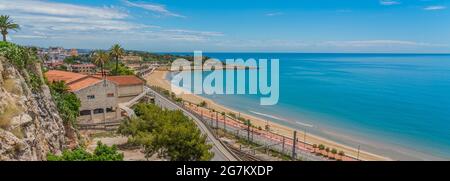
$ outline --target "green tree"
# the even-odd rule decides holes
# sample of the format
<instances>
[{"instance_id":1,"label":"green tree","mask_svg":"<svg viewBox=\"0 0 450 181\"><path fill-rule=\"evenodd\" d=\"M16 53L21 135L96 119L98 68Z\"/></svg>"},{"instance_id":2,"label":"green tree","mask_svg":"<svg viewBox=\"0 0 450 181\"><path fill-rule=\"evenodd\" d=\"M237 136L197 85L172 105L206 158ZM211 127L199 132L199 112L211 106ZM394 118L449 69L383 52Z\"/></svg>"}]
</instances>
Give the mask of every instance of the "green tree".
<instances>
[{"instance_id":1,"label":"green tree","mask_svg":"<svg viewBox=\"0 0 450 181\"><path fill-rule=\"evenodd\" d=\"M211 149L211 145L207 144L206 136L201 134L200 132L192 121L180 111L164 110L153 104L139 104L135 106L135 112L138 117L127 121L122 124L119 129L119 133L130 136L129 142L135 144L143 146L147 157L157 154L159 157L175 161L210 160L213 155L209 150Z\"/></svg>"},{"instance_id":2,"label":"green tree","mask_svg":"<svg viewBox=\"0 0 450 181\"><path fill-rule=\"evenodd\" d=\"M56 82L52 82L49 86L49 88L57 93L61 94L66 93L68 93L69 89L65 84L65 82L63 81L54 81Z\"/></svg>"},{"instance_id":3,"label":"green tree","mask_svg":"<svg viewBox=\"0 0 450 181\"><path fill-rule=\"evenodd\" d=\"M109 61L109 55L104 51L99 50L93 53L93 63L97 65L98 66L100 66L102 75L103 76L107 75L104 72L104 68L105 64Z\"/></svg>"},{"instance_id":4,"label":"green tree","mask_svg":"<svg viewBox=\"0 0 450 181\"><path fill-rule=\"evenodd\" d=\"M103 144L99 141L98 143L97 141L97 146L94 152L93 156L93 160L96 161L122 161L124 157L123 153L119 153L117 150L117 146L115 145L114 145L110 147L105 144Z\"/></svg>"},{"instance_id":5,"label":"green tree","mask_svg":"<svg viewBox=\"0 0 450 181\"><path fill-rule=\"evenodd\" d=\"M3 37L3 41L6 42L6 37L9 33L9 30L17 31L20 30L20 26L13 21L10 17L11 16L5 15L1 15L0 18L0 31Z\"/></svg>"},{"instance_id":6,"label":"green tree","mask_svg":"<svg viewBox=\"0 0 450 181\"><path fill-rule=\"evenodd\" d=\"M49 87L51 91L52 96L55 102L58 109L58 111L65 124L69 123L73 125L76 121L76 120L79 115L79 109L81 105L81 104L80 100L76 97L76 95L70 92L69 93L69 89L66 84L62 81L59 81L55 82L49 83Z\"/></svg>"},{"instance_id":7,"label":"green tree","mask_svg":"<svg viewBox=\"0 0 450 181\"><path fill-rule=\"evenodd\" d=\"M119 69L119 58L123 56L125 53L124 49L118 44L114 44L111 48L110 51L110 55L115 58L115 65L116 63L115 71L115 75L118 75Z\"/></svg>"},{"instance_id":8,"label":"green tree","mask_svg":"<svg viewBox=\"0 0 450 181\"><path fill-rule=\"evenodd\" d=\"M80 58L76 56L69 56L71 57L67 57L64 59L64 63L69 64L75 64L76 62L76 61L80 60Z\"/></svg>"}]
</instances>

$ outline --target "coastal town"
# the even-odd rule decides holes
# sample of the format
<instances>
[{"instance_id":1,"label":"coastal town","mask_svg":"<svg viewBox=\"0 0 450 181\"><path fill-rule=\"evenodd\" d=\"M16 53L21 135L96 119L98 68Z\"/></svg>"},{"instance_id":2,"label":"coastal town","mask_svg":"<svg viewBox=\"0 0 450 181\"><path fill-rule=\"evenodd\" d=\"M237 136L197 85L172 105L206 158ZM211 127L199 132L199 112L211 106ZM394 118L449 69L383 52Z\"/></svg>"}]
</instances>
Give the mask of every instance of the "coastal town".
<instances>
[{"instance_id":1,"label":"coastal town","mask_svg":"<svg viewBox=\"0 0 450 181\"><path fill-rule=\"evenodd\" d=\"M3 180L29 179L116 179L191 180L212 179L253 180L302 179L313 180L383 178L427 177L446 174L446 166L434 167L432 162L450 161L450 96L450 33L450 1L436 0L359 0L337 1L323 0L309 1L275 0L244 1L110 0L0 0L0 173Z\"/></svg>"},{"instance_id":2,"label":"coastal town","mask_svg":"<svg viewBox=\"0 0 450 181\"><path fill-rule=\"evenodd\" d=\"M194 64L194 57L189 55L181 55L153 53L142 51L127 50L119 44L115 44L106 50L96 50L56 47L46 48L16 45L5 40L0 45L2 56L10 61L5 61L5 66L19 69L25 77L30 77L28 81L34 92L29 93L45 92L40 85L47 85L66 129L67 145L63 153L47 153L47 160L61 160L74 159L67 155L76 154L77 148L88 155L103 147L114 150L114 157L119 160L182 160L255 161L270 160L326 161L337 160L342 161L387 160L391 159L360 150L360 148L349 147L309 133L305 130L297 130L239 110L230 109L199 95L191 94L176 95L167 77L169 73L176 73L184 70L172 69L171 63L180 58L191 62L189 70L206 71L202 65ZM245 65L218 63L223 70L232 71L255 69L255 67ZM2 129L10 130L15 129L8 120L17 117L16 113L2 115ZM10 92L16 92L13 85L8 85ZM189 154L189 149L198 150L197 154ZM179 146L186 146L186 150L178 150ZM203 57L200 63L204 62L210 57ZM193 141L198 143L194 146L188 144ZM9 19L8 15L0 18ZM122 148L117 152L118 145ZM11 82L10 78L4 82Z\"/></svg>"},{"instance_id":3,"label":"coastal town","mask_svg":"<svg viewBox=\"0 0 450 181\"><path fill-rule=\"evenodd\" d=\"M161 107L171 108L160 101L157 95L168 98L166 102L173 102L179 106L171 109L180 109L201 117L200 122L214 130L220 130L221 134L216 131L212 131L214 138L227 148L231 158L227 158L226 153L215 153L217 160L236 160L240 159L259 160L290 160L294 157L299 160L370 160L387 159L373 155L367 154L360 150L351 149L312 135L307 135L306 132L298 131L298 135L288 128L277 124L272 124L260 118L228 109L200 96L192 95L182 95L178 97L170 92L170 83L166 79L170 64L176 57L171 60L155 61L144 61L143 57L132 51L124 51L118 58L118 67L126 70L116 74L114 59L109 62L107 66L94 62L96 51L69 49L61 47L38 48L38 55L43 61L45 72L45 77L50 83L63 81L70 91L75 94L81 103L76 123L81 132L86 133L88 137L99 132L114 132L124 121L135 116L133 106L143 101L155 104L161 104ZM242 144L239 139L248 139L258 145L263 143L259 149L246 143ZM297 145L293 145L294 136L297 140ZM246 131L251 134L251 138L247 138ZM331 145L336 148L330 148L324 145ZM299 142L299 137L304 140ZM101 67L109 67L102 70Z\"/></svg>"}]
</instances>

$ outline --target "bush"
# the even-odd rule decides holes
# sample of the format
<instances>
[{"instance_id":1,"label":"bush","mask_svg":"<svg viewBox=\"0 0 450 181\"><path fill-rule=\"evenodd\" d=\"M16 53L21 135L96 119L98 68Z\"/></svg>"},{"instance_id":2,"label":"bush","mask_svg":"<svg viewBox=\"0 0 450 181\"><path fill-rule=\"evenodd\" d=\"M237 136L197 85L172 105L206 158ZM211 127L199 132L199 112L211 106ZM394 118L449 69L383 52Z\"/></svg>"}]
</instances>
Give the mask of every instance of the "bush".
<instances>
[{"instance_id":1,"label":"bush","mask_svg":"<svg viewBox=\"0 0 450 181\"><path fill-rule=\"evenodd\" d=\"M24 48L8 42L0 42L0 56L3 56L7 58L10 62L11 63L20 68L24 68L24 60L28 58L29 57L26 57Z\"/></svg>"},{"instance_id":2,"label":"bush","mask_svg":"<svg viewBox=\"0 0 450 181\"><path fill-rule=\"evenodd\" d=\"M88 152L83 148L79 147L73 150L66 150L61 154L63 155L59 156L52 154L48 154L47 156L47 160L50 161L122 161L124 156L123 153L119 153L116 146L114 145L110 147L104 144L103 144L99 141L95 150L93 154L92 154Z\"/></svg>"},{"instance_id":3,"label":"bush","mask_svg":"<svg viewBox=\"0 0 450 181\"><path fill-rule=\"evenodd\" d=\"M34 91L40 90L40 85L42 85L42 83L41 79L37 76L35 72L29 70L33 70L35 69L34 64L38 58L37 57L35 51L37 51L33 48L27 48L20 46L7 42L0 42L0 56L4 57L13 65L24 75L24 72L28 72L26 73L31 77L23 76L25 77L27 82Z\"/></svg>"},{"instance_id":4,"label":"bush","mask_svg":"<svg viewBox=\"0 0 450 181\"><path fill-rule=\"evenodd\" d=\"M338 153L337 149L333 148L331 151L332 154L337 154Z\"/></svg>"},{"instance_id":5,"label":"bush","mask_svg":"<svg viewBox=\"0 0 450 181\"><path fill-rule=\"evenodd\" d=\"M325 148L326 147L322 144L320 144L318 148L320 149L318 150L324 150Z\"/></svg>"}]
</instances>

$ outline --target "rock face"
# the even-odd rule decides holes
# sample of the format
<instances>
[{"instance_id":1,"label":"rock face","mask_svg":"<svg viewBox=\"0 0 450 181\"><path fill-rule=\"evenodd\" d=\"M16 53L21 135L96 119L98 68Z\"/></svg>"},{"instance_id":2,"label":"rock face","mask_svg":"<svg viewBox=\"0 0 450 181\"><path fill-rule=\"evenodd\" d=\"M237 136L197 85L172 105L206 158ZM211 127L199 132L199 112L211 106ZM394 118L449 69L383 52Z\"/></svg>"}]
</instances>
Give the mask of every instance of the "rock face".
<instances>
[{"instance_id":1,"label":"rock face","mask_svg":"<svg viewBox=\"0 0 450 181\"><path fill-rule=\"evenodd\" d=\"M65 131L63 121L60 117L56 106L52 99L49 88L44 84L39 91L32 91L30 86L26 82L24 76L13 66L5 62L5 59L0 57L0 160L45 160L47 153L52 153L57 154L61 153L65 146ZM38 65L37 67L38 73L42 81L42 74Z\"/></svg>"}]
</instances>

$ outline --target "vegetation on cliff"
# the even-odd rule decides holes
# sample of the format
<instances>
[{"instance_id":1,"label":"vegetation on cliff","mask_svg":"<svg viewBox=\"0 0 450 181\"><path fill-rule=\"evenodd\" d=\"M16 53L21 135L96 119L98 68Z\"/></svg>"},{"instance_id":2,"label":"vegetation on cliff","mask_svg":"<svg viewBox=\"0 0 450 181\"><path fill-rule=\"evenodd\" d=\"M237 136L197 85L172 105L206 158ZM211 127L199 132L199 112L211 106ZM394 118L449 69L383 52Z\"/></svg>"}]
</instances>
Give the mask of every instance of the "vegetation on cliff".
<instances>
[{"instance_id":1,"label":"vegetation on cliff","mask_svg":"<svg viewBox=\"0 0 450 181\"><path fill-rule=\"evenodd\" d=\"M41 67L36 65L38 59L36 54L36 50L33 48L29 48L16 45L12 43L6 42L0 42L0 56L4 57L23 75L26 80L28 85L35 91L39 91L41 86L43 82L39 73L42 70L36 70Z\"/></svg>"},{"instance_id":2,"label":"vegetation on cliff","mask_svg":"<svg viewBox=\"0 0 450 181\"><path fill-rule=\"evenodd\" d=\"M69 124L73 126L75 126L75 124L76 120L79 115L79 109L81 105L81 103L74 93L69 92L69 90L67 86L63 81L59 81L57 82L49 83L49 87L51 91L52 96L57 106L59 113L65 124Z\"/></svg>"}]
</instances>

